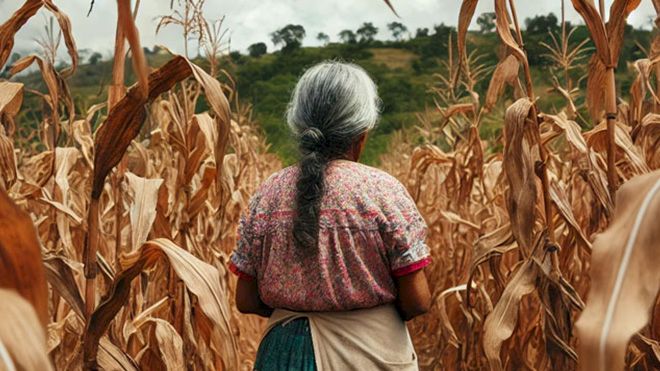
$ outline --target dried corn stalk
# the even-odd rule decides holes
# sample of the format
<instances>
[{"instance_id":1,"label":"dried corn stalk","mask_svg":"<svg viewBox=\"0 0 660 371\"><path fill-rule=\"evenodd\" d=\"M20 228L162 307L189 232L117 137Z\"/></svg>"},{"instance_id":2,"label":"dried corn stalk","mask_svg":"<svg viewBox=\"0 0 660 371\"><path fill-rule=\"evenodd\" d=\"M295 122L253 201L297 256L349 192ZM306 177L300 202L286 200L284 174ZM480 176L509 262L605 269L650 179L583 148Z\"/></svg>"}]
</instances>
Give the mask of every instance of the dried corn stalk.
<instances>
[{"instance_id":1,"label":"dried corn stalk","mask_svg":"<svg viewBox=\"0 0 660 371\"><path fill-rule=\"evenodd\" d=\"M251 193L263 179L282 165L271 153L251 116L250 107L239 102L232 80L226 85L214 80L222 72L217 55L209 55L210 74L177 55L161 69L150 72L141 60L139 40L128 1L119 0L120 16L117 29L115 81L108 104L99 103L85 112L73 112L64 71L57 71L45 60L30 56L14 68L40 63L47 89L41 131L50 134L42 139L17 137L13 119L20 108L20 86L0 81L0 105L5 147L33 140L50 148L46 152L6 149L1 161L7 174L6 191L20 208L29 212L38 240L28 244L41 249L50 295L37 294L35 308L49 308L47 351L56 369L99 366L104 369L251 369L264 321L239 315L232 304L235 280L225 267L234 244L239 215ZM652 47L648 57L635 63L638 79L633 83L630 104L619 105L614 140L609 142L606 124L590 123L579 115L582 92L557 83L554 90L566 101L566 108L539 113L513 1L496 1L498 31L507 49L497 66L485 66L465 42L477 1L464 0L460 11L458 40L449 37L449 56L433 83L434 111L420 114L420 125L414 132L394 134L390 153L383 157L383 166L407 184L429 226L428 243L435 262L427 271L437 306L410 326L423 369L575 369L579 358L598 358L595 330L590 336L576 335L572 324L584 307L581 298L598 287L592 264L604 264L601 273L614 269L616 258L599 263L597 234L607 227L614 209L608 187L606 154L613 142L617 157L614 168L618 180L635 186L638 176L658 169L660 134L657 110L658 47ZM622 322L614 309L606 345L616 343L605 362L610 366L648 369L659 366L660 306L649 298L639 307L622 293L613 308L625 305L641 314L625 333L617 330ZM205 49L218 51L219 40L201 14L201 1L185 1L177 19L187 36L204 37ZM56 10L51 1L29 1L0 28L3 44L43 5ZM125 91L123 67L127 37L140 83ZM625 16L608 24L588 26L605 33L610 55L619 53L608 38L621 30ZM638 2L617 0L610 11L627 15ZM569 52L562 49L554 60L557 69L566 69ZM194 111L203 92L212 107L208 113ZM501 128L504 121L506 130L484 138L484 124ZM488 93L481 98L474 87L490 77ZM91 285L85 279L85 269L99 273ZM636 262L645 250L634 249L630 261ZM9 56L11 46L0 50L0 60ZM651 293L654 277L643 282ZM103 296L102 305L95 307L96 296ZM653 230L642 225L640 236ZM84 248L87 237L96 245ZM606 57L600 47L595 58ZM70 27L58 16L62 29ZM2 340L0 357L8 343ZM636 292L621 288L627 296ZM635 269L648 275L655 271ZM584 123L593 129L582 132Z\"/></svg>"},{"instance_id":2,"label":"dried corn stalk","mask_svg":"<svg viewBox=\"0 0 660 371\"><path fill-rule=\"evenodd\" d=\"M633 179L626 183L618 192L617 206L610 227L596 238L592 257L592 281L589 293L589 301L576 325L580 339L580 358L584 369L588 369L591 364L601 370L619 370L623 368L626 347L632 336L650 321L652 312L660 287L660 272L657 268L660 263L656 248L658 239L657 218L660 214L660 170Z\"/></svg>"}]
</instances>

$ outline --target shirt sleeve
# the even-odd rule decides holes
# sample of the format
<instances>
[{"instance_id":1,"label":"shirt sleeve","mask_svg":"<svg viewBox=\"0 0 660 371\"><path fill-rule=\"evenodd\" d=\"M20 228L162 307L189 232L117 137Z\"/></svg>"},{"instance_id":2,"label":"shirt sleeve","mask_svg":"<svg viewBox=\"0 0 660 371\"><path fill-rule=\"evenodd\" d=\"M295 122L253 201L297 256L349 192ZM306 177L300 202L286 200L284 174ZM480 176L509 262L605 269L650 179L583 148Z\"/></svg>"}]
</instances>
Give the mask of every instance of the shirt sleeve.
<instances>
[{"instance_id":1,"label":"shirt sleeve","mask_svg":"<svg viewBox=\"0 0 660 371\"><path fill-rule=\"evenodd\" d=\"M256 279L258 263L261 255L261 238L256 234L255 216L256 212L257 198L253 196L251 200L247 211L241 215L238 230L237 245L230 259L229 269L241 279L252 280Z\"/></svg>"},{"instance_id":2,"label":"shirt sleeve","mask_svg":"<svg viewBox=\"0 0 660 371\"><path fill-rule=\"evenodd\" d=\"M389 261L391 274L395 277L403 276L419 270L427 266L431 261L430 253L425 241L427 233L427 225L417 208L413 200L403 185L397 181L397 185L391 188L393 192L390 196L385 209L386 223L384 229L383 238L386 248Z\"/></svg>"}]
</instances>

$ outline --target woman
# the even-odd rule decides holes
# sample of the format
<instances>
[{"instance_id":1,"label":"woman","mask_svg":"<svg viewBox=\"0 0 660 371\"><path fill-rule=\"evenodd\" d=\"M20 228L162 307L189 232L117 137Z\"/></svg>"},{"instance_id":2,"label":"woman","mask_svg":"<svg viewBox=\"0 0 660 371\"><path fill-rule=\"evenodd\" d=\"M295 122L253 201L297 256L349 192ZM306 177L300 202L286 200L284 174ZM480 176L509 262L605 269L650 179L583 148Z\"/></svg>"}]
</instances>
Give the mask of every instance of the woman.
<instances>
[{"instance_id":1,"label":"woman","mask_svg":"<svg viewBox=\"0 0 660 371\"><path fill-rule=\"evenodd\" d=\"M287 121L298 142L301 155L299 164L281 170L265 181L251 199L248 212L241 220L238 245L231 258L230 269L239 276L236 294L236 303L239 311L271 318L258 352L254 370L361 370L380 369L417 370L417 359L404 321L426 312L430 304L430 295L423 269L431 261L425 243L426 225L403 185L385 172L358 163L368 134L378 121L379 103L376 86L364 70L356 65L337 62L325 62L308 69L298 82L288 108Z\"/></svg>"}]
</instances>

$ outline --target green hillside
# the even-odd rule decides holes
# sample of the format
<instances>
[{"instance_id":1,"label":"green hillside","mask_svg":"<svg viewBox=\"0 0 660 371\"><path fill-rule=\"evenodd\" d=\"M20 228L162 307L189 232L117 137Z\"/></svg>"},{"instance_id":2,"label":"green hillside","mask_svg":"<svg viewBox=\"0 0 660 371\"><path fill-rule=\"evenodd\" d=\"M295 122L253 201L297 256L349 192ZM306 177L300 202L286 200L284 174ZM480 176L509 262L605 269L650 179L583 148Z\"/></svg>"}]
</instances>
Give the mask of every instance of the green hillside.
<instances>
[{"instance_id":1,"label":"green hillside","mask_svg":"<svg viewBox=\"0 0 660 371\"><path fill-rule=\"evenodd\" d=\"M279 40L284 45L280 51L265 53L266 44L250 46L250 55L233 52L223 58L222 65L236 81L240 99L253 105L255 117L261 124L273 151L287 164L296 160L296 147L290 136L284 120L285 109L297 79L307 67L324 60L335 59L353 62L363 66L376 81L383 104L382 120L370 138L363 160L367 163L376 164L379 155L387 150L390 134L397 130L415 125L418 121L416 114L434 106L433 96L428 90L436 81L434 74L443 72L444 64L448 57L448 42L450 33L455 38L455 29L440 24L432 30L418 29L415 34L399 35L399 41L382 41L360 34L345 34L342 43L329 43L322 47L303 47L300 40ZM524 37L535 82L536 93L545 97L540 103L543 109L552 111L553 106L561 105L561 97L545 94L551 84L550 61L545 55L548 51L540 42L551 43L549 31L559 35L559 24L554 16L540 16L526 22L527 28ZM104 100L111 73L111 61L96 61L81 65L77 73L70 80L71 89L78 108L83 111L92 104ZM468 43L479 58L479 63L493 69L503 51L495 33L487 25L479 32L469 32ZM651 32L627 28L621 61L630 61L645 57L644 50L650 45ZM19 119L22 125L28 125L40 116L40 102L36 96L27 97L24 111ZM626 63L622 62L617 70L621 91L626 93L633 78ZM155 47L147 53L150 65L156 67L163 64L170 56ZM19 78L29 87L43 90L43 84L38 73ZM579 26L570 41L574 45L588 37L586 28ZM494 135L499 131L498 123L490 123L481 129ZM482 100L489 80L489 76L476 86ZM573 70L577 81L585 71ZM298 27L291 25L276 32L281 32ZM580 86L584 86L586 80L581 80ZM132 81L130 72L126 80ZM205 64L201 59L197 63Z\"/></svg>"}]
</instances>

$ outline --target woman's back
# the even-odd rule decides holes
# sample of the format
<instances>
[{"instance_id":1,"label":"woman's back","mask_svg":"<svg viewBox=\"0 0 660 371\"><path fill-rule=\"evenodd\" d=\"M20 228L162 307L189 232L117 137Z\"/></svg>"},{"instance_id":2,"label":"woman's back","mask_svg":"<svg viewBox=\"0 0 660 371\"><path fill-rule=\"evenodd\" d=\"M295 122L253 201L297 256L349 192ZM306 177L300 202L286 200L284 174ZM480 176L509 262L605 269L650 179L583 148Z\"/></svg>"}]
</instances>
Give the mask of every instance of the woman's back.
<instances>
[{"instance_id":1,"label":"woman's back","mask_svg":"<svg viewBox=\"0 0 660 371\"><path fill-rule=\"evenodd\" d=\"M261 300L271 308L282 308L298 311L341 311L372 307L396 301L397 293L393 278L421 269L429 263L428 250L424 244L425 224L406 190L395 178L380 170L351 161L335 160L330 162L325 172L324 194L320 206L318 248L298 249L293 240L292 230L296 203L296 183L299 171L297 166L288 167L271 176L252 197L249 209L241 221L238 246L232 257L231 269L242 277L257 279Z\"/></svg>"},{"instance_id":2,"label":"woman's back","mask_svg":"<svg viewBox=\"0 0 660 371\"><path fill-rule=\"evenodd\" d=\"M230 269L240 277L236 287L236 307L243 313L253 313L270 319L260 345L254 367L259 370L360 370L364 369L397 370L417 370L417 359L404 321L427 312L432 298L422 268L429 263L429 253L425 243L426 225L404 187L394 178L381 171L358 163L369 132L378 122L380 102L375 84L364 70L356 65L330 61L313 66L305 72L296 85L287 112L287 122L298 143L300 158L297 164L272 175L252 197L249 208L241 220L237 247L231 259Z\"/></svg>"}]
</instances>

